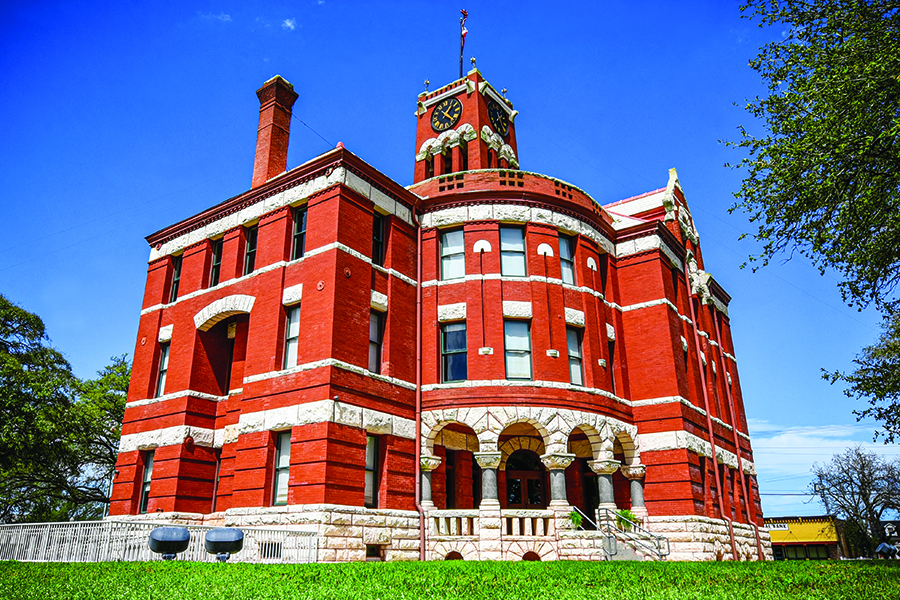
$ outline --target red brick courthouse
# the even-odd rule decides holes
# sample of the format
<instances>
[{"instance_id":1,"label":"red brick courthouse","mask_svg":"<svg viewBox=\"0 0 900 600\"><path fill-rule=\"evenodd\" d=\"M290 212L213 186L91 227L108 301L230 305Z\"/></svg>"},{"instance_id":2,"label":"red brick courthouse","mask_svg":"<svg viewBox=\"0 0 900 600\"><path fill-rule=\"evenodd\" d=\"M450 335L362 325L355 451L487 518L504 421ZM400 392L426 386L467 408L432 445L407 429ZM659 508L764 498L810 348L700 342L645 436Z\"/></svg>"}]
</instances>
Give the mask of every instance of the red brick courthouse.
<instances>
[{"instance_id":1,"label":"red brick courthouse","mask_svg":"<svg viewBox=\"0 0 900 600\"><path fill-rule=\"evenodd\" d=\"M244 526L265 525L318 531L320 560L407 559L461 556L466 559L599 558L594 531L573 531L567 517L575 506L594 520L600 509L629 509L651 530L670 538L673 558L754 560L772 556L763 521L728 315L729 294L705 271L699 238L674 168L665 187L602 206L584 191L559 179L520 169L513 106L473 69L466 77L418 97L414 183L404 188L341 146L286 172L293 87L279 76L263 84L252 189L149 236L150 259L110 514L116 517Z\"/></svg>"}]
</instances>

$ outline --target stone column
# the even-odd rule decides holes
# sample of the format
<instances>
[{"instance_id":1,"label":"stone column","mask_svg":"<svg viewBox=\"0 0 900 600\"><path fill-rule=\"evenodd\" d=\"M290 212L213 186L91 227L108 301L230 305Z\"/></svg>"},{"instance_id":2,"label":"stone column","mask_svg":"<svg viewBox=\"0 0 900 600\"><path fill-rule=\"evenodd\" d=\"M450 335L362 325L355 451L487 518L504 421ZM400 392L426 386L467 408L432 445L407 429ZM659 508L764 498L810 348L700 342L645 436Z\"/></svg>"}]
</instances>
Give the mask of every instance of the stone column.
<instances>
[{"instance_id":1,"label":"stone column","mask_svg":"<svg viewBox=\"0 0 900 600\"><path fill-rule=\"evenodd\" d=\"M644 465L623 466L621 468L623 475L630 480L630 486L632 505L631 512L633 513L643 521L647 518L648 514L644 504L643 485L646 469Z\"/></svg>"},{"instance_id":2,"label":"stone column","mask_svg":"<svg viewBox=\"0 0 900 600\"><path fill-rule=\"evenodd\" d=\"M543 464L550 472L550 507L568 507L566 489L565 470L576 458L576 454L560 453L549 453L540 457Z\"/></svg>"},{"instance_id":3,"label":"stone column","mask_svg":"<svg viewBox=\"0 0 900 600\"><path fill-rule=\"evenodd\" d=\"M432 499L432 487L431 483L432 471L438 468L441 463L441 457L429 455L420 455L421 482L421 505L425 511L436 509Z\"/></svg>"},{"instance_id":4,"label":"stone column","mask_svg":"<svg viewBox=\"0 0 900 600\"><path fill-rule=\"evenodd\" d=\"M610 459L593 460L588 463L593 472L598 475L599 504L598 509L607 509L611 511L617 511L615 500L613 482L613 473L620 468L620 462Z\"/></svg>"},{"instance_id":5,"label":"stone column","mask_svg":"<svg viewBox=\"0 0 900 600\"><path fill-rule=\"evenodd\" d=\"M473 453L475 459L482 472L482 494L481 507L499 508L498 481L498 476L497 471L503 455L499 452L479 452Z\"/></svg>"},{"instance_id":6,"label":"stone column","mask_svg":"<svg viewBox=\"0 0 900 600\"><path fill-rule=\"evenodd\" d=\"M479 524L478 539L479 556L480 560L503 560L502 543L503 520L499 501L497 473L502 456L498 450L494 452L479 452L473 453L475 459L482 471L482 499L479 507Z\"/></svg>"}]
</instances>

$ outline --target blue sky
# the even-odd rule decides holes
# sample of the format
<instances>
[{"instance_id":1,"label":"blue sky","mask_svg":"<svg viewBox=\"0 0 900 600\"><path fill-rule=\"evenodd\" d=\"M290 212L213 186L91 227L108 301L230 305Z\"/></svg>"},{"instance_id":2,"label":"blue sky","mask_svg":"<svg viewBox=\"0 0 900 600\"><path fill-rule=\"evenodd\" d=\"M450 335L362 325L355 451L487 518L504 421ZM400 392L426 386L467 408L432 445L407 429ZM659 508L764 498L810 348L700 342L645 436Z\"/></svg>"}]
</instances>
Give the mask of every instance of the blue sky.
<instances>
[{"instance_id":1,"label":"blue sky","mask_svg":"<svg viewBox=\"0 0 900 600\"><path fill-rule=\"evenodd\" d=\"M858 441L894 458L899 447L871 444L874 424L857 424L851 412L861 406L821 379L819 370L848 368L855 353L878 336L878 315L844 306L832 275L822 276L800 257L753 273L739 267L756 246L737 237L750 228L744 216L727 214L743 174L722 166L740 157L719 141L736 138L738 124L759 131L741 105L764 89L747 63L760 45L782 32L742 20L735 2L490 2L302 0L291 2L51 2L6 0L0 20L0 200L7 225L0 246L0 293L43 318L55 346L65 353L79 376L90 377L113 356L133 351L149 250L143 236L250 188L258 112L257 87L277 73L293 83L297 92L288 163L292 168L340 142L399 183L411 183L415 150L415 99L428 78L433 89L458 77L458 9L469 10L465 63L475 55L479 70L498 89L505 88L519 113L516 124L521 167L570 181L604 204L666 185L668 168L676 167L700 234L706 267L734 298L730 308L740 374L767 516L818 514L823 508L805 496L779 495L805 491L811 465Z\"/></svg>"}]
</instances>

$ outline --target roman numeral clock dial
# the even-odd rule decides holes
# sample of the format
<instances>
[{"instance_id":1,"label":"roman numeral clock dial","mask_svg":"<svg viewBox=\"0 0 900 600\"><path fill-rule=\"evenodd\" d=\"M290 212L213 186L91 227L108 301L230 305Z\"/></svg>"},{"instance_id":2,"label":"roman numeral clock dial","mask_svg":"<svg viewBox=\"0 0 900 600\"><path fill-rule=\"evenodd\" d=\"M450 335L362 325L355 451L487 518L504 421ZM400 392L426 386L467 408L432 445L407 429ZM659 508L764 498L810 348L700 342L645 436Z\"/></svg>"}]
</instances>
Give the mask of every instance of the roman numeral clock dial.
<instances>
[{"instance_id":1,"label":"roman numeral clock dial","mask_svg":"<svg viewBox=\"0 0 900 600\"><path fill-rule=\"evenodd\" d=\"M487 107L489 119L495 130L500 136L505 137L509 131L509 120L507 112L494 100L490 100Z\"/></svg>"},{"instance_id":2,"label":"roman numeral clock dial","mask_svg":"<svg viewBox=\"0 0 900 600\"><path fill-rule=\"evenodd\" d=\"M461 115L462 107L461 102L456 98L450 98L442 101L435 106L431 116L431 126L435 132L442 132L452 127L458 122Z\"/></svg>"}]
</instances>

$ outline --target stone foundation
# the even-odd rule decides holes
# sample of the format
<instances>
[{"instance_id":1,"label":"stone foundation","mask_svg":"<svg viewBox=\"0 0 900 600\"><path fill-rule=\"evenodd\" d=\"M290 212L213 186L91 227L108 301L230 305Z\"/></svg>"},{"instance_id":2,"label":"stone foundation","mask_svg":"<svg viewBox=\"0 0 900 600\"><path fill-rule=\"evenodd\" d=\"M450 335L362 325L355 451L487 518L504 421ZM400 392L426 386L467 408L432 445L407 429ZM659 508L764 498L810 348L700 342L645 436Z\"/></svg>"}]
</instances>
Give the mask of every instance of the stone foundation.
<instances>
[{"instance_id":1,"label":"stone foundation","mask_svg":"<svg viewBox=\"0 0 900 600\"><path fill-rule=\"evenodd\" d=\"M728 526L724 520L698 516L650 516L647 528L651 531L668 537L670 541L671 553L667 560L701 561L734 560ZM753 526L733 522L734 535L738 551L737 561L759 561L756 536ZM759 533L762 550L766 560L773 560L770 538L767 530L760 528Z\"/></svg>"},{"instance_id":2,"label":"stone foundation","mask_svg":"<svg viewBox=\"0 0 900 600\"><path fill-rule=\"evenodd\" d=\"M377 546L383 560L419 560L419 517L417 512L325 504L231 509L227 511L209 514L169 512L117 517L113 519L170 523L174 525L191 525L276 528L315 532L318 536L318 562L365 561L367 546ZM566 511L502 511L498 510L428 511L426 530L426 560L443 560L452 552L458 552L464 560L521 560L527 553L535 553L542 560L604 560L603 537L599 532L572 530ZM649 530L669 538L671 550L667 560L699 561L734 560L727 522L722 520L696 516L650 516L645 522ZM733 523L739 561L759 561L755 531L751 525ZM759 535L765 560L773 560L769 531L760 528Z\"/></svg>"}]
</instances>

